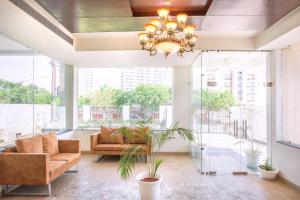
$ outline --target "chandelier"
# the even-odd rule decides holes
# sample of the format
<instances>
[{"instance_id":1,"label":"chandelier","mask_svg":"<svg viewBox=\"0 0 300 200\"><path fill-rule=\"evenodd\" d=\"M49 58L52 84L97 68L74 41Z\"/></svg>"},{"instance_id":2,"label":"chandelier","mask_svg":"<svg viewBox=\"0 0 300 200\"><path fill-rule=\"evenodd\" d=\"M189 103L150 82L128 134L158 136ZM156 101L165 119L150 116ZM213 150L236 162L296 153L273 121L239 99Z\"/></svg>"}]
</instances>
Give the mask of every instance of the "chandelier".
<instances>
[{"instance_id":1,"label":"chandelier","mask_svg":"<svg viewBox=\"0 0 300 200\"><path fill-rule=\"evenodd\" d=\"M145 24L145 32L138 34L139 38L140 44L143 50L149 51L151 57L152 56L156 55L157 51L165 55L166 57L170 54L177 52L177 55L181 57L183 56L184 52L192 52L194 48L196 43L197 37L194 33L195 28L191 25L186 25L187 19L188 18L187 14L183 13L177 15L174 21L169 15L170 11L166 8L162 8L157 11L158 13L159 19L152 19L149 24ZM168 0L165 0L165 3L169 5Z\"/></svg>"}]
</instances>

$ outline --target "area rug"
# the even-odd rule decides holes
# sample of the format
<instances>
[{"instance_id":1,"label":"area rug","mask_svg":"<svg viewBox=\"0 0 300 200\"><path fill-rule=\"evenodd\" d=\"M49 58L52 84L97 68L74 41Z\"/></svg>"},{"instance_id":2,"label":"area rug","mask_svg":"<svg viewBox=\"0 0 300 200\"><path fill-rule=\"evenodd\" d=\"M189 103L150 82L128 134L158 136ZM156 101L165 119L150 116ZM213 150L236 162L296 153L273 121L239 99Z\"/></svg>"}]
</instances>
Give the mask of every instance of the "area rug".
<instances>
[{"instance_id":1,"label":"area rug","mask_svg":"<svg viewBox=\"0 0 300 200\"><path fill-rule=\"evenodd\" d=\"M50 197L46 198L53 200L71 200L93 200L97 199L104 200L139 200L138 186L136 184L120 183L122 184L100 183L97 184L85 182L81 182L80 184L69 184L58 191ZM185 183L179 184L163 184L161 188L161 199L164 200L219 200L259 200L260 198L254 194L248 191L239 190L237 191L229 188L230 186L221 188L217 186L209 185L192 185Z\"/></svg>"}]
</instances>

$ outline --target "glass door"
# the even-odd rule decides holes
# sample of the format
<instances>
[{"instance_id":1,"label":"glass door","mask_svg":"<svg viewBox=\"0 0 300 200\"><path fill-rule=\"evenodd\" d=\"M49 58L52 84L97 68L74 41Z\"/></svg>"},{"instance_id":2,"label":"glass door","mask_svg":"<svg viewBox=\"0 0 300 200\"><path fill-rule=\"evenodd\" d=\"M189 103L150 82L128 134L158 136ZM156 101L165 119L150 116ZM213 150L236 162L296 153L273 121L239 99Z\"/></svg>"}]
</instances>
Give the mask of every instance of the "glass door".
<instances>
[{"instance_id":1,"label":"glass door","mask_svg":"<svg viewBox=\"0 0 300 200\"><path fill-rule=\"evenodd\" d=\"M265 86L268 60L268 53L262 52L248 52L208 51L201 54L194 64L193 69L193 82L192 101L193 127L196 138L195 143L191 145L191 155L196 165L203 174L217 175L218 174L245 174L255 172L257 163L266 157L267 114L266 99L267 91ZM255 165L252 153L249 160L249 151L253 153L260 152Z\"/></svg>"}]
</instances>

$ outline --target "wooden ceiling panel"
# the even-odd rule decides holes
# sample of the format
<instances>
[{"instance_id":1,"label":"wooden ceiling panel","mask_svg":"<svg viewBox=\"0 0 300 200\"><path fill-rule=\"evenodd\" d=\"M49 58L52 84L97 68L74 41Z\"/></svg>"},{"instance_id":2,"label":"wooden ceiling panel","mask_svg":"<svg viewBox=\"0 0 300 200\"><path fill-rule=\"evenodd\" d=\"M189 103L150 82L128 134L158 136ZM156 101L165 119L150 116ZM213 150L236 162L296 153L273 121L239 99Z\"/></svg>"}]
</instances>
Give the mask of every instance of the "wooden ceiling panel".
<instances>
[{"instance_id":1,"label":"wooden ceiling panel","mask_svg":"<svg viewBox=\"0 0 300 200\"><path fill-rule=\"evenodd\" d=\"M249 16L247 15L256 16L271 16L278 15L283 16L287 14L300 5L300 0L214 0L207 14L207 15L222 16Z\"/></svg>"},{"instance_id":2,"label":"wooden ceiling panel","mask_svg":"<svg viewBox=\"0 0 300 200\"><path fill-rule=\"evenodd\" d=\"M128 17L122 17L120 18L79 18L72 22L68 20L62 19L59 20L65 27L73 33L81 33L104 32L118 32L139 31L143 31L144 29L144 24L148 24L152 17L140 17L136 18ZM195 25L197 30L200 30L201 24L203 20L203 17L199 16L189 17L188 23L191 23Z\"/></svg>"},{"instance_id":3,"label":"wooden ceiling panel","mask_svg":"<svg viewBox=\"0 0 300 200\"><path fill-rule=\"evenodd\" d=\"M198 16L205 15L207 12L213 0L172 0L171 4L167 7L171 10L171 15L175 15L183 12L188 14L191 16ZM160 8L166 7L163 0L146 0L148 1L142 0L130 0L130 3L132 11L133 16L139 17L140 16L153 16L157 15L157 10Z\"/></svg>"},{"instance_id":4,"label":"wooden ceiling panel","mask_svg":"<svg viewBox=\"0 0 300 200\"><path fill-rule=\"evenodd\" d=\"M87 18L91 18L112 17L128 17L132 16L130 5L128 0L36 0L37 2L57 19L64 19Z\"/></svg>"},{"instance_id":5,"label":"wooden ceiling panel","mask_svg":"<svg viewBox=\"0 0 300 200\"><path fill-rule=\"evenodd\" d=\"M157 16L157 9L165 6L162 0L35 0L72 33L95 32L111 32L142 31L144 28L144 24L149 22L150 18ZM300 0L173 0L169 7L171 11L171 15L175 15L180 12L185 12L190 15L189 21L197 26L196 30L211 31L261 31L266 29L284 16L300 5Z\"/></svg>"}]
</instances>

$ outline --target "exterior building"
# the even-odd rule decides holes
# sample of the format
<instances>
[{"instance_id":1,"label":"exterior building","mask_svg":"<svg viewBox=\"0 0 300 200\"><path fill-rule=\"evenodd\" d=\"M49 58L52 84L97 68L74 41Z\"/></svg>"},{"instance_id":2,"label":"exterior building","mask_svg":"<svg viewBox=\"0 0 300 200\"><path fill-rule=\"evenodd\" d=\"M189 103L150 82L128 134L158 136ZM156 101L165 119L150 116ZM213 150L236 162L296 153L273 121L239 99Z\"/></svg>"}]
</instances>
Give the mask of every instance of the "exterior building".
<instances>
[{"instance_id":1,"label":"exterior building","mask_svg":"<svg viewBox=\"0 0 300 200\"><path fill-rule=\"evenodd\" d=\"M135 88L137 86L141 84L156 84L169 85L170 81L169 73L168 73L170 69L166 68L156 68L152 67L154 68L126 68L122 69L121 78L121 88L123 88L123 90L131 90Z\"/></svg>"}]
</instances>

